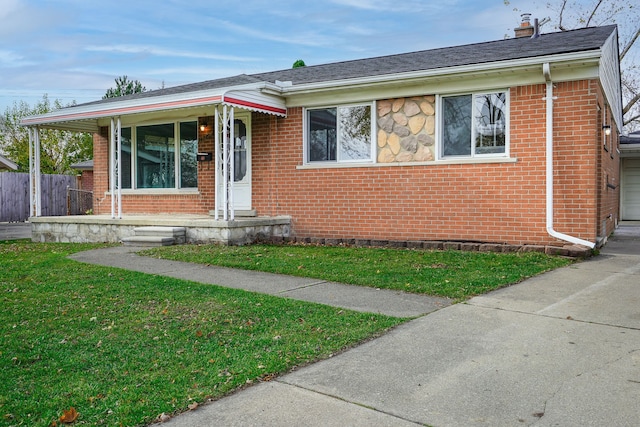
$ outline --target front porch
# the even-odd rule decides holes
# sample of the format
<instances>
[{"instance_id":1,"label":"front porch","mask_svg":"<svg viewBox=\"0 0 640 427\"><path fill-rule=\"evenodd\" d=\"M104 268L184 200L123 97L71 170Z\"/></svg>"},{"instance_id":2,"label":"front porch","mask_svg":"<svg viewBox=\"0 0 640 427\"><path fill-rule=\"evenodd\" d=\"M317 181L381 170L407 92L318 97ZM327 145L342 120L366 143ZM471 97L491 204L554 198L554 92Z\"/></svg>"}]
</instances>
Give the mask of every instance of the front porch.
<instances>
[{"instance_id":1,"label":"front porch","mask_svg":"<svg viewBox=\"0 0 640 427\"><path fill-rule=\"evenodd\" d=\"M237 217L233 220L216 220L210 216L200 215L125 215L121 218L113 218L108 215L87 215L89 216L32 217L28 220L32 223L32 242L53 242L94 243L103 242L118 243L135 235L135 229L142 227L185 227L186 243L194 244L201 243L217 243L227 245L241 245L253 243L260 240L268 240L274 237L289 237L291 228L291 218L287 216L265 217Z\"/></svg>"}]
</instances>

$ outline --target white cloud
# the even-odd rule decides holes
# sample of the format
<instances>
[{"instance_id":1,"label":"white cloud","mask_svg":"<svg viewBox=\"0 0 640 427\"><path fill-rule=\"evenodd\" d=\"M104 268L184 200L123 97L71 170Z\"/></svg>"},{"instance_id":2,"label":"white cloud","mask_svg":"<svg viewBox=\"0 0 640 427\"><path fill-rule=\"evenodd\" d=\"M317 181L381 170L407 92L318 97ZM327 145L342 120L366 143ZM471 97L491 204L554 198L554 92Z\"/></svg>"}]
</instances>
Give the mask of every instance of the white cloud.
<instances>
[{"instance_id":1,"label":"white cloud","mask_svg":"<svg viewBox=\"0 0 640 427\"><path fill-rule=\"evenodd\" d=\"M159 48L151 46L135 45L104 45L102 46L94 45L85 47L84 50L92 52L124 53L129 54L145 54L157 56L172 57L177 57L212 60L235 61L253 61L257 60L256 58L241 56L219 54L203 52L191 52L183 50L174 50Z\"/></svg>"},{"instance_id":2,"label":"white cloud","mask_svg":"<svg viewBox=\"0 0 640 427\"><path fill-rule=\"evenodd\" d=\"M372 11L393 13L394 12L410 12L417 13L426 11L441 10L446 9L458 2L454 0L449 1L445 0L441 0L437 2L424 1L420 0L412 0L394 3L386 0L329 0L334 4Z\"/></svg>"},{"instance_id":3,"label":"white cloud","mask_svg":"<svg viewBox=\"0 0 640 427\"><path fill-rule=\"evenodd\" d=\"M245 38L250 38L288 44L316 47L324 46L338 42L335 37L322 35L321 33L307 30L299 31L295 31L295 34L275 34L272 30L267 31L257 30L252 27L236 24L229 21L219 21L216 25L221 26L228 30L231 30L241 35Z\"/></svg>"}]
</instances>

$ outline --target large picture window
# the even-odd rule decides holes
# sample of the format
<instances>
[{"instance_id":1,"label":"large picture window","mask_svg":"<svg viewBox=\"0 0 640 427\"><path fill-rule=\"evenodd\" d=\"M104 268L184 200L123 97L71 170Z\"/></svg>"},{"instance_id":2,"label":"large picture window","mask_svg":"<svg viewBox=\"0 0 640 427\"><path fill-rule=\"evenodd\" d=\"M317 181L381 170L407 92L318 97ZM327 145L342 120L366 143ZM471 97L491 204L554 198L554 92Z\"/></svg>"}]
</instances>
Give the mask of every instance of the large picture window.
<instances>
[{"instance_id":1,"label":"large picture window","mask_svg":"<svg viewBox=\"0 0 640 427\"><path fill-rule=\"evenodd\" d=\"M465 156L469 157L478 156L498 155L502 156L507 154L507 137L508 113L507 92L496 92L442 97L441 108L441 121L442 133L441 151L443 157L454 156Z\"/></svg>"},{"instance_id":2,"label":"large picture window","mask_svg":"<svg viewBox=\"0 0 640 427\"><path fill-rule=\"evenodd\" d=\"M359 105L355 106L345 106L307 110L307 156L308 162L347 162L368 161L372 160L372 134L371 105Z\"/></svg>"},{"instance_id":3,"label":"large picture window","mask_svg":"<svg viewBox=\"0 0 640 427\"><path fill-rule=\"evenodd\" d=\"M197 138L197 122L192 120L187 122L168 123L122 128L121 133L121 150L122 162L121 180L123 189L176 188L197 188L197 165L196 156L198 143Z\"/></svg>"}]
</instances>

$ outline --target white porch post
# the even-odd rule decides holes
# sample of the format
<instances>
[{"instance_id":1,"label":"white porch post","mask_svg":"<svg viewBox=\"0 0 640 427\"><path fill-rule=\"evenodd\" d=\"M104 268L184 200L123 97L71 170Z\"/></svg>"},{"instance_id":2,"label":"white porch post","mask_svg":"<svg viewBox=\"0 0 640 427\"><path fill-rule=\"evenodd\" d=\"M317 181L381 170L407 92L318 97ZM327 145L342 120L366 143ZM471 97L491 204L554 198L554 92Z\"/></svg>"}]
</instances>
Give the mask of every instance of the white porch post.
<instances>
[{"instance_id":1,"label":"white porch post","mask_svg":"<svg viewBox=\"0 0 640 427\"><path fill-rule=\"evenodd\" d=\"M40 144L39 129L37 126L33 128L29 128L29 176L30 198L30 216L41 216L41 177L40 168L41 164L40 153Z\"/></svg>"},{"instance_id":2,"label":"white porch post","mask_svg":"<svg viewBox=\"0 0 640 427\"><path fill-rule=\"evenodd\" d=\"M121 190L122 182L122 160L121 133L121 119L119 116L117 120L116 144L117 160L116 170L117 180L117 198L118 214L118 218L121 219L122 217L122 194Z\"/></svg>"},{"instance_id":3,"label":"white porch post","mask_svg":"<svg viewBox=\"0 0 640 427\"><path fill-rule=\"evenodd\" d=\"M234 108L226 105L222 105L222 113L216 105L215 116L215 172L216 176L215 197L215 219L219 221L219 209L223 210L223 220L234 220L235 215L234 200L234 152L235 148L234 119Z\"/></svg>"},{"instance_id":4,"label":"white porch post","mask_svg":"<svg viewBox=\"0 0 640 427\"><path fill-rule=\"evenodd\" d=\"M235 168L235 136L234 113L235 108L230 106L230 115L228 124L229 130L229 141L230 143L228 148L229 150L229 189L228 187L229 200L228 207L230 220L234 220L235 213L234 196Z\"/></svg>"},{"instance_id":5,"label":"white porch post","mask_svg":"<svg viewBox=\"0 0 640 427\"><path fill-rule=\"evenodd\" d=\"M219 195L221 173L220 175L220 140L219 117L219 111L216 105L214 115L214 153L215 157L214 161L215 181L214 196L215 194L214 209L214 219L219 221L220 194Z\"/></svg>"},{"instance_id":6,"label":"white porch post","mask_svg":"<svg viewBox=\"0 0 640 427\"><path fill-rule=\"evenodd\" d=\"M229 144L228 121L228 109L227 105L223 105L223 120L222 131L223 135L222 154L222 169L223 207L223 220L227 221L229 218L228 214L229 192Z\"/></svg>"},{"instance_id":7,"label":"white porch post","mask_svg":"<svg viewBox=\"0 0 640 427\"><path fill-rule=\"evenodd\" d=\"M111 218L115 218L115 122L113 118L111 118L110 125L110 133L109 156L109 182L111 198Z\"/></svg>"}]
</instances>

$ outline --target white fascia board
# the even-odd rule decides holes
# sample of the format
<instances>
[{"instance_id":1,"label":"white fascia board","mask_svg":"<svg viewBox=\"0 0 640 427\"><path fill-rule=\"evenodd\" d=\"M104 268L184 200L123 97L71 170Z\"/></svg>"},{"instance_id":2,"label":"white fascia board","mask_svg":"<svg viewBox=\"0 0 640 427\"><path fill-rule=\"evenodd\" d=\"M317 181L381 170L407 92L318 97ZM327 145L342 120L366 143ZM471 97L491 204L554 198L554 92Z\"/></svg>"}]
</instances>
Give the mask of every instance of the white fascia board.
<instances>
[{"instance_id":1,"label":"white fascia board","mask_svg":"<svg viewBox=\"0 0 640 427\"><path fill-rule=\"evenodd\" d=\"M512 87L545 83L541 64L535 64L526 67L503 69L484 72L450 74L420 79L388 81L382 84L374 84L367 86L338 87L333 90L311 91L287 95L287 107L312 107L357 102L415 96L428 94L436 95L463 93L492 90L502 90ZM598 60L591 60L577 65L556 64L552 72L555 82L598 78Z\"/></svg>"},{"instance_id":2,"label":"white fascia board","mask_svg":"<svg viewBox=\"0 0 640 427\"><path fill-rule=\"evenodd\" d=\"M278 87L263 83L251 84L173 94L160 96L152 96L141 98L95 104L88 104L66 108L43 114L27 117L21 121L21 125L28 126L46 125L55 123L97 119L131 114L152 112L182 108L195 107L214 104L222 102L226 93L236 91L261 91L265 89L272 89ZM279 106L281 101L271 96L272 101ZM260 100L266 101L268 94Z\"/></svg>"},{"instance_id":3,"label":"white fascia board","mask_svg":"<svg viewBox=\"0 0 640 427\"><path fill-rule=\"evenodd\" d=\"M472 77L476 75L486 75L490 73L497 73L514 72L534 66L540 67L547 62L552 65L560 63L584 63L597 62L601 55L601 49L566 54L541 56L521 59L468 65L400 73L341 80L295 85L281 88L282 93L285 97L299 94L317 92L362 86L386 85L390 83L407 82L414 80L422 80L442 78L459 78L459 76Z\"/></svg>"},{"instance_id":4,"label":"white fascia board","mask_svg":"<svg viewBox=\"0 0 640 427\"><path fill-rule=\"evenodd\" d=\"M610 106L614 120L619 130L623 129L623 107L622 96L621 75L619 58L618 35L616 29L602 47L602 58L600 62L600 77L604 93Z\"/></svg>"}]
</instances>

